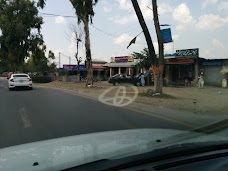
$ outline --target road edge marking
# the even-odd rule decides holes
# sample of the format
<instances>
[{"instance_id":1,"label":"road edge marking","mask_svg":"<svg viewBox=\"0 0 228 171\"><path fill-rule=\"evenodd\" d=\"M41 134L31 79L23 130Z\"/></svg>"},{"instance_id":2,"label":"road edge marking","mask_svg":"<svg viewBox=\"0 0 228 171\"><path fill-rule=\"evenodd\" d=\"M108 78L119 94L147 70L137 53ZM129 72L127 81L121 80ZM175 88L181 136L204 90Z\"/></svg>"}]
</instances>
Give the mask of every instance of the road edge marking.
<instances>
[{"instance_id":1,"label":"road edge marking","mask_svg":"<svg viewBox=\"0 0 228 171\"><path fill-rule=\"evenodd\" d=\"M31 120L30 120L25 108L24 107L20 107L22 108L19 108L19 111L21 119L25 128L29 128L32 127Z\"/></svg>"}]
</instances>

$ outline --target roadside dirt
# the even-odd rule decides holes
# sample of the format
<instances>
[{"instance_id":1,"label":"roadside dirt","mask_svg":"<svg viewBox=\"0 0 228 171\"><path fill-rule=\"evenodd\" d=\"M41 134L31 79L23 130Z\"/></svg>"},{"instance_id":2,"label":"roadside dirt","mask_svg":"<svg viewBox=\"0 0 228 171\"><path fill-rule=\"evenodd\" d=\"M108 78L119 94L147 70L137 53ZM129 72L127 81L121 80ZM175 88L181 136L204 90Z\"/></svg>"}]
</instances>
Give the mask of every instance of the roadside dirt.
<instances>
[{"instance_id":1,"label":"roadside dirt","mask_svg":"<svg viewBox=\"0 0 228 171\"><path fill-rule=\"evenodd\" d=\"M138 96L135 101L141 103L147 104L153 106L181 110L193 112L197 114L223 115L228 115L228 88L212 87L207 87L200 89L197 87L184 87L180 88L166 87L163 88L163 93L169 96L160 97L146 96L143 94L149 89L153 89L153 87L137 87L139 92ZM79 83L73 83L69 82L65 83L59 81L55 81L50 83L44 84L34 84L42 87L51 88L57 88L76 91L79 92L84 93L89 96L97 98L106 90L114 86L105 81L100 82L96 82L94 86L89 88L85 86L85 82ZM133 89L129 86L126 86L127 93L130 95L133 93ZM108 96L114 96L116 92L115 90L109 92Z\"/></svg>"}]
</instances>

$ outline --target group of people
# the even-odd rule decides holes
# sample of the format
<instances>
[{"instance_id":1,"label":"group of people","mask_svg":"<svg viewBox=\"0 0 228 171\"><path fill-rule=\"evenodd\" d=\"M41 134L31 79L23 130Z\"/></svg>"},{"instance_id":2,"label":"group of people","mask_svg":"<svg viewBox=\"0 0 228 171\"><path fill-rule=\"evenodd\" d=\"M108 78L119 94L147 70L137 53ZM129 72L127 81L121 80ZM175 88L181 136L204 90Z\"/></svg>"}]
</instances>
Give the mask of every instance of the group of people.
<instances>
[{"instance_id":1,"label":"group of people","mask_svg":"<svg viewBox=\"0 0 228 171\"><path fill-rule=\"evenodd\" d=\"M199 88L203 88L204 86L204 73L201 69L199 76L198 77L198 86ZM140 81L141 86L145 86L145 77L143 73L141 73L138 79L139 79L139 83Z\"/></svg>"}]
</instances>

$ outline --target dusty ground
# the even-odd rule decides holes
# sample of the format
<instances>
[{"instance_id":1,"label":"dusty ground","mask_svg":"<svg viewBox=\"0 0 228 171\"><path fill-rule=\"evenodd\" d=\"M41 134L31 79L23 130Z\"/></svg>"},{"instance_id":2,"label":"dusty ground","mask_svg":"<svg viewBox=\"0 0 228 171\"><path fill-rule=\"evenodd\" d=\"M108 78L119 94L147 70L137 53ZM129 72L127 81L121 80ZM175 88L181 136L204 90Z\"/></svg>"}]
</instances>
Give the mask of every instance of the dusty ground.
<instances>
[{"instance_id":1,"label":"dusty ground","mask_svg":"<svg viewBox=\"0 0 228 171\"><path fill-rule=\"evenodd\" d=\"M178 88L168 87L164 87L163 90L165 94L170 95L167 97L160 97L144 96L144 92L149 89L153 89L153 87L138 87L139 94L135 101L141 103L142 103L154 106L167 108L174 109L189 111L196 113L218 115L228 115L228 88L210 87L206 87L202 89L198 89L197 87L186 87ZM103 82L97 82L94 87L88 88L85 87L85 82L79 83L66 83L55 81L50 83L44 84L34 84L39 86L51 88L58 88L72 90L83 93L90 96L96 97L98 98L104 91L113 86L113 85L108 83L107 81ZM131 87L127 86L127 91L130 95L133 90ZM115 96L116 91L112 90L114 91L110 91L109 96Z\"/></svg>"}]
</instances>

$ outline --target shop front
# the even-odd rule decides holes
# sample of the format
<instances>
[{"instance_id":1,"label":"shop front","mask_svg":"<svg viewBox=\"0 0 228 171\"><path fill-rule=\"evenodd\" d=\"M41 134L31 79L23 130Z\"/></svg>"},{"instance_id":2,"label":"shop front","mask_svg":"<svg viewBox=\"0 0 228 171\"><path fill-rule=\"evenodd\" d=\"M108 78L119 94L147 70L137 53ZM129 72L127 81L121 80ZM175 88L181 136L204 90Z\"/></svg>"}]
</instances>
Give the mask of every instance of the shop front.
<instances>
[{"instance_id":1,"label":"shop front","mask_svg":"<svg viewBox=\"0 0 228 171\"><path fill-rule=\"evenodd\" d=\"M198 78L199 66L198 62L199 60L198 53L198 49L187 49L185 50L178 50L175 54L171 55L165 57L165 80L167 85L188 85L197 82Z\"/></svg>"},{"instance_id":2,"label":"shop front","mask_svg":"<svg viewBox=\"0 0 228 171\"><path fill-rule=\"evenodd\" d=\"M97 65L93 65L93 76L95 80L101 80L99 81L106 80L107 80L106 75L106 71L107 73L106 68L107 67Z\"/></svg>"},{"instance_id":3,"label":"shop front","mask_svg":"<svg viewBox=\"0 0 228 171\"><path fill-rule=\"evenodd\" d=\"M221 86L222 82L222 76L221 71L225 62L225 60L215 59L211 59L213 60L204 60L202 64L203 65L204 75L204 79L205 85L217 86Z\"/></svg>"},{"instance_id":4,"label":"shop front","mask_svg":"<svg viewBox=\"0 0 228 171\"><path fill-rule=\"evenodd\" d=\"M131 56L119 56L117 57L113 57L111 58L111 62L103 65L103 66L108 68L107 75L107 77L112 77L114 75L119 74L130 75L128 76L136 75L137 73L137 69L135 67L137 63L135 61L134 63L134 58Z\"/></svg>"},{"instance_id":5,"label":"shop front","mask_svg":"<svg viewBox=\"0 0 228 171\"><path fill-rule=\"evenodd\" d=\"M63 70L65 75L71 76L75 76L80 74L80 77L82 78L86 78L87 76L87 69L85 65L83 64L79 65L79 67L80 73L78 73L78 65L72 64L74 65L69 65L65 64L67 65L63 65ZM106 78L105 76L107 71L106 72L106 67L102 66L106 63L107 63L106 61L98 60L94 60L92 61L93 75L94 79L101 80L107 79Z\"/></svg>"}]
</instances>

